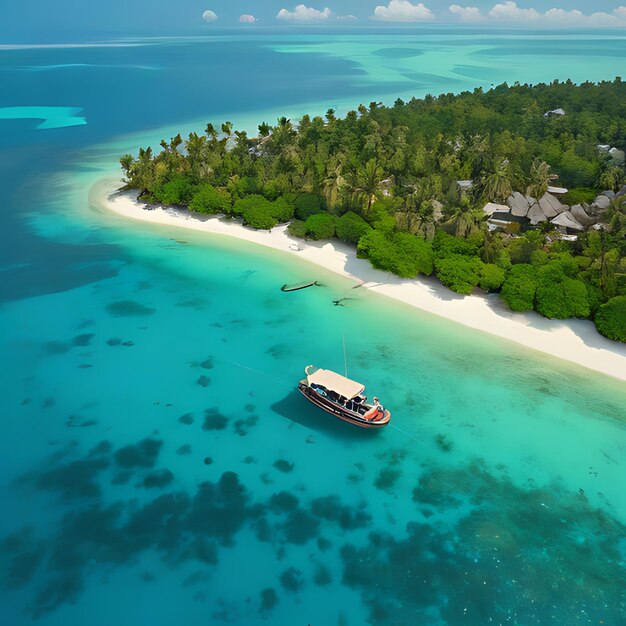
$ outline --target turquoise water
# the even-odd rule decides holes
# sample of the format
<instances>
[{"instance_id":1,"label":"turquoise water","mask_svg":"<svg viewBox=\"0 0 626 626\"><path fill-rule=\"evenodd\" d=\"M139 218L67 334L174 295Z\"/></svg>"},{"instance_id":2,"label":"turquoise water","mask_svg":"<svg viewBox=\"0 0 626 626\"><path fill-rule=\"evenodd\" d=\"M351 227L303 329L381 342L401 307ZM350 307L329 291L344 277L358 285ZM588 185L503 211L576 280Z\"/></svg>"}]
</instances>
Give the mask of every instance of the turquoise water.
<instances>
[{"instance_id":1,"label":"turquoise water","mask_svg":"<svg viewBox=\"0 0 626 626\"><path fill-rule=\"evenodd\" d=\"M380 97L391 86L369 63L373 43L381 63L419 63L420 55L406 52L442 43L408 37L352 38L353 57L340 36L320 39L320 52L307 51L311 36L241 40L242 58L228 61L250 73L255 54L259 102L249 102L247 85L228 84L208 101L189 75L190 96L177 102L158 99L144 121L145 97L133 92L137 69L117 80L128 89L122 105L111 111L74 75L108 85L112 69L96 77L84 68L66 68L58 92L29 93L30 105L46 106L64 96L83 108L88 125L44 131L3 120L9 215L3 233L0 323L3 360L2 399L0 557L1 568L0 615L3 624L81 625L86 624L396 624L619 624L624 622L626 393L621 383L374 296L331 274L251 244L129 222L103 212L90 191L95 182L114 173L116 156L183 128L202 128L200 109L216 120L237 100L229 117L246 128L284 112L320 111L357 95ZM342 370L344 338L349 372L393 410L392 426L378 433L362 432L318 412L293 391L306 363ZM210 64L236 47L231 40L135 46L127 64L161 66L161 81L179 75L180 63ZM28 64L120 64L120 50L63 51L63 58L28 58ZM483 63L499 64L501 57L476 56L476 37L455 37L457 61L479 73ZM316 278L324 287L284 294L281 284ZM281 74L293 81L272 103L268 81ZM598 79L610 71L608 54L588 67ZM442 70L438 80L415 90L455 89ZM574 54L561 38L546 38L541 45ZM317 84L316 98L301 99L311 83ZM12 52L11 64L24 68L27 60ZM564 79L573 59L562 59ZM588 57L601 47L590 39ZM297 70L306 61L308 76Z\"/></svg>"},{"instance_id":2,"label":"turquoise water","mask_svg":"<svg viewBox=\"0 0 626 626\"><path fill-rule=\"evenodd\" d=\"M45 107L34 106L30 107L6 107L0 108L0 119L15 119L19 120L24 119L29 119L42 120L37 126L36 129L49 129L66 127L71 126L83 125L87 123L84 117L78 116L82 109L71 107Z\"/></svg>"}]
</instances>

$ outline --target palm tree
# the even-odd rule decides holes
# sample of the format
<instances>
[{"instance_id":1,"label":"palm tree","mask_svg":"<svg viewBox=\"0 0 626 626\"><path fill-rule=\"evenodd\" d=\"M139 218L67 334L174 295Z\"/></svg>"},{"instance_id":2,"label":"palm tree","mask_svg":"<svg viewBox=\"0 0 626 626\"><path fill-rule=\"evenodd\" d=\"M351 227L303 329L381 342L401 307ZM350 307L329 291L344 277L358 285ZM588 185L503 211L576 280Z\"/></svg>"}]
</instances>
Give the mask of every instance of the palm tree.
<instances>
[{"instance_id":1,"label":"palm tree","mask_svg":"<svg viewBox=\"0 0 626 626\"><path fill-rule=\"evenodd\" d=\"M421 224L420 211L420 202L414 193L405 199L402 209L395 213L395 217L397 226L400 230L415 234L415 233Z\"/></svg>"},{"instance_id":2,"label":"palm tree","mask_svg":"<svg viewBox=\"0 0 626 626\"><path fill-rule=\"evenodd\" d=\"M250 141L248 135L246 131L235 131L235 138L236 149L245 154L250 146Z\"/></svg>"},{"instance_id":3,"label":"palm tree","mask_svg":"<svg viewBox=\"0 0 626 626\"><path fill-rule=\"evenodd\" d=\"M135 161L133 155L126 154L120 158L120 164L124 173L125 179L129 186L132 186L133 182L133 174L132 169Z\"/></svg>"},{"instance_id":4,"label":"palm tree","mask_svg":"<svg viewBox=\"0 0 626 626\"><path fill-rule=\"evenodd\" d=\"M164 151L159 156L166 166L168 177L176 170L183 159L179 153L178 148L182 143L182 137L178 133L175 137L171 138L169 143L164 139L160 141L160 145Z\"/></svg>"},{"instance_id":5,"label":"palm tree","mask_svg":"<svg viewBox=\"0 0 626 626\"><path fill-rule=\"evenodd\" d=\"M259 125L258 126L259 136L262 137L268 137L272 130L272 128L268 123L264 122Z\"/></svg>"},{"instance_id":6,"label":"palm tree","mask_svg":"<svg viewBox=\"0 0 626 626\"><path fill-rule=\"evenodd\" d=\"M356 179L357 185L355 192L364 196L367 201L367 208L365 212L366 217L370 214L371 206L376 198L375 194L379 187L384 175L383 171L375 159L369 159L363 167L356 170Z\"/></svg>"},{"instance_id":7,"label":"palm tree","mask_svg":"<svg viewBox=\"0 0 626 626\"><path fill-rule=\"evenodd\" d=\"M490 201L495 200L499 200L503 201L510 196L513 190L513 177L510 170L510 164L507 158L498 161L492 173L486 174L483 178L483 194L486 199Z\"/></svg>"},{"instance_id":8,"label":"palm tree","mask_svg":"<svg viewBox=\"0 0 626 626\"><path fill-rule=\"evenodd\" d=\"M483 231L484 225L484 214L475 210L467 209L459 209L454 219L456 220L455 229L455 236L458 237L466 238L475 233Z\"/></svg>"},{"instance_id":9,"label":"palm tree","mask_svg":"<svg viewBox=\"0 0 626 626\"><path fill-rule=\"evenodd\" d=\"M600 175L598 181L598 187L605 190L617 191L621 185L621 184L624 179L624 172L623 168L613 165L608 165Z\"/></svg>"},{"instance_id":10,"label":"palm tree","mask_svg":"<svg viewBox=\"0 0 626 626\"><path fill-rule=\"evenodd\" d=\"M154 162L152 158L152 151L151 147L145 148L147 149L139 148L138 159L136 166L136 174L137 186L141 191L141 195L149 192L153 185L155 176L154 175Z\"/></svg>"},{"instance_id":11,"label":"palm tree","mask_svg":"<svg viewBox=\"0 0 626 626\"><path fill-rule=\"evenodd\" d=\"M342 166L341 162L335 162L329 166L325 177L322 184L323 189L327 204L330 209L333 209L337 204L340 190L345 181L342 177Z\"/></svg>"},{"instance_id":12,"label":"palm tree","mask_svg":"<svg viewBox=\"0 0 626 626\"><path fill-rule=\"evenodd\" d=\"M292 143L293 139L296 134L290 119L285 117L282 117L277 120L277 125L274 129L272 140L273 144L281 148Z\"/></svg>"},{"instance_id":13,"label":"palm tree","mask_svg":"<svg viewBox=\"0 0 626 626\"><path fill-rule=\"evenodd\" d=\"M415 192L406 198L401 210L395 213L396 222L399 229L416 235L420 234L430 240L434 235L438 219L435 210L435 201L432 199L421 199L419 192Z\"/></svg>"},{"instance_id":14,"label":"palm tree","mask_svg":"<svg viewBox=\"0 0 626 626\"><path fill-rule=\"evenodd\" d=\"M529 177L529 183L526 192L528 196L539 199L543 197L551 183L558 178L558 176L550 172L550 167L546 162L535 159L531 166Z\"/></svg>"},{"instance_id":15,"label":"palm tree","mask_svg":"<svg viewBox=\"0 0 626 626\"><path fill-rule=\"evenodd\" d=\"M481 135L474 135L466 142L465 151L467 160L471 168L471 173L470 178L477 177L484 168L485 161L489 152L489 142L487 138Z\"/></svg>"},{"instance_id":16,"label":"palm tree","mask_svg":"<svg viewBox=\"0 0 626 626\"><path fill-rule=\"evenodd\" d=\"M193 132L191 132L186 143L187 158L193 177L198 181L202 176L205 163L205 157L206 137Z\"/></svg>"},{"instance_id":17,"label":"palm tree","mask_svg":"<svg viewBox=\"0 0 626 626\"><path fill-rule=\"evenodd\" d=\"M207 136L211 141L215 141L217 139L218 133L215 127L212 123L208 123L205 130L205 133Z\"/></svg>"},{"instance_id":18,"label":"palm tree","mask_svg":"<svg viewBox=\"0 0 626 626\"><path fill-rule=\"evenodd\" d=\"M351 209L358 210L358 206L361 204L362 196L361 187L360 189L358 171L359 167L354 156L346 165L344 171L345 189L345 194L347 202Z\"/></svg>"},{"instance_id":19,"label":"palm tree","mask_svg":"<svg viewBox=\"0 0 626 626\"><path fill-rule=\"evenodd\" d=\"M612 199L607 212L603 215L603 219L608 225L608 231L614 233L626 231L626 195L617 196ZM623 232L624 236L626 237L626 232Z\"/></svg>"},{"instance_id":20,"label":"palm tree","mask_svg":"<svg viewBox=\"0 0 626 626\"><path fill-rule=\"evenodd\" d=\"M180 132L175 137L171 138L170 143L170 147L172 151L172 152L177 153L178 148L183 142Z\"/></svg>"},{"instance_id":21,"label":"palm tree","mask_svg":"<svg viewBox=\"0 0 626 626\"><path fill-rule=\"evenodd\" d=\"M495 232L490 230L485 222L482 222L481 227L484 237L481 257L484 263L494 263L498 258L503 248L501 236Z\"/></svg>"},{"instance_id":22,"label":"palm tree","mask_svg":"<svg viewBox=\"0 0 626 626\"><path fill-rule=\"evenodd\" d=\"M618 248L612 247L611 237L606 234L611 232L610 226L606 231L603 227L598 231L590 231L587 235L587 251L594 260L594 267L599 270L599 276L598 285L606 298L614 297L616 288L615 274L618 269L620 257Z\"/></svg>"}]
</instances>

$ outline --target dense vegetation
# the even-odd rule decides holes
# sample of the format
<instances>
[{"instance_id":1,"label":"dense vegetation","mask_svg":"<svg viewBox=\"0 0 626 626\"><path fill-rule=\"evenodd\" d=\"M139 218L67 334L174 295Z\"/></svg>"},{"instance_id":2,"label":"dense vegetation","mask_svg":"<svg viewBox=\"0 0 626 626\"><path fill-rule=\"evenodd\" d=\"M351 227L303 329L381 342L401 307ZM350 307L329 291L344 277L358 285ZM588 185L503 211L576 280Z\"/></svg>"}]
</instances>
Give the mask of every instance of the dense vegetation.
<instances>
[{"instance_id":1,"label":"dense vegetation","mask_svg":"<svg viewBox=\"0 0 626 626\"><path fill-rule=\"evenodd\" d=\"M273 126L263 122L254 138L224 122L219 130L209 123L203 136L192 132L185 142L179 135L162 143L158 155L148 148L120 159L129 188L137 189L145 201L184 206L199 213L232 215L254 228L268 229L287 220L294 235L314 239L338 238L356 245L359 256L369 258L374 266L407 278L434 273L445 286L468 295L477 287L498 293L514 311L535 310L548 318L596 318L599 331L623 342L626 336L626 196L613 196L597 227L581 234L574 242L561 239L549 223L523 233L514 223L506 232L490 232L482 208L486 201L503 201L515 190L539 199L554 180L569 188L565 203L591 202L600 190L618 191L624 183L624 169L598 150L599 143L626 148L626 84L619 79L598 84L502 85L491 90L399 101L389 108L373 102L338 119L332 109L322 118L305 116L296 124L283 117ZM545 115L556 108L565 109L566 115ZM456 182L462 180L474 181L469 190Z\"/></svg>"}]
</instances>

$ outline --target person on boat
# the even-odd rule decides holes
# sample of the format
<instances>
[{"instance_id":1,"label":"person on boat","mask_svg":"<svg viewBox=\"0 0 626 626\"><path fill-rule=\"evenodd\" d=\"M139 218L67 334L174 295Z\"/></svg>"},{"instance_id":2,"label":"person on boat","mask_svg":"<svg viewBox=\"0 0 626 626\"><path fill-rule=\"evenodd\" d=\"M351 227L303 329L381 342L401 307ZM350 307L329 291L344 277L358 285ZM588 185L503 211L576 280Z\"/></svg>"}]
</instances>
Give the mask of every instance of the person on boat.
<instances>
[{"instance_id":1,"label":"person on boat","mask_svg":"<svg viewBox=\"0 0 626 626\"><path fill-rule=\"evenodd\" d=\"M371 417L369 417L369 421L377 421L383 418L385 413L384 407L380 404L378 396L373 398L374 405Z\"/></svg>"}]
</instances>

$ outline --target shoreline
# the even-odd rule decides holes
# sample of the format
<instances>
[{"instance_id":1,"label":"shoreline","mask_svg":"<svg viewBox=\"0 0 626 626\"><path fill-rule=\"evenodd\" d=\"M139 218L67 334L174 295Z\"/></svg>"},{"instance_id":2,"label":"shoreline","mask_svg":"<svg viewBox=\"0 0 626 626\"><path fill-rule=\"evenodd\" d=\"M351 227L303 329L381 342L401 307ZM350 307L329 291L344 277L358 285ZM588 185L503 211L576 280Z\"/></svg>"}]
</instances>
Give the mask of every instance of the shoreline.
<instances>
[{"instance_id":1,"label":"shoreline","mask_svg":"<svg viewBox=\"0 0 626 626\"><path fill-rule=\"evenodd\" d=\"M134 192L119 191L119 180L108 180L97 182L89 192L90 204L125 218L161 225L232 237L291 254L347 278L376 293L477 330L512 341L526 347L573 363L626 382L626 345L605 338L599 334L590 320L549 320L534 312L520 313L511 312L496 295L478 294L462 296L449 290L433 277L421 277L417 279L402 279L372 267L367 259L357 259L355 248L337 240L322 242L304 241L293 238L288 234L286 225L280 225L267 232L248 228L234 221L213 217L197 217L183 210L162 207L146 210L146 205L138 201Z\"/></svg>"}]
</instances>

